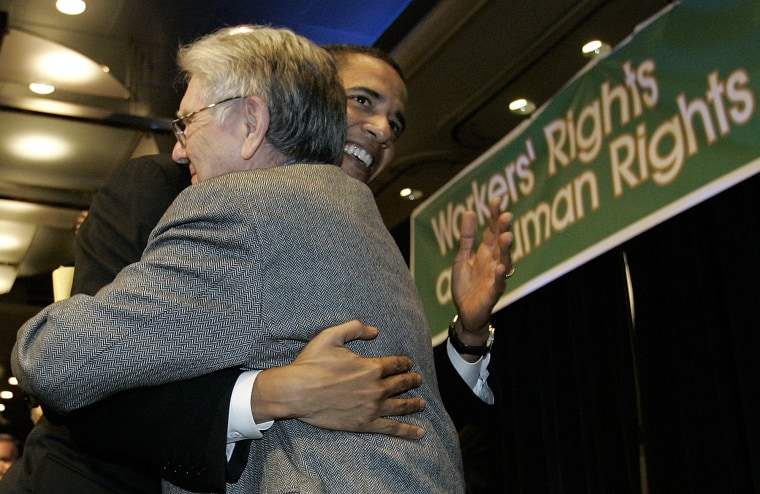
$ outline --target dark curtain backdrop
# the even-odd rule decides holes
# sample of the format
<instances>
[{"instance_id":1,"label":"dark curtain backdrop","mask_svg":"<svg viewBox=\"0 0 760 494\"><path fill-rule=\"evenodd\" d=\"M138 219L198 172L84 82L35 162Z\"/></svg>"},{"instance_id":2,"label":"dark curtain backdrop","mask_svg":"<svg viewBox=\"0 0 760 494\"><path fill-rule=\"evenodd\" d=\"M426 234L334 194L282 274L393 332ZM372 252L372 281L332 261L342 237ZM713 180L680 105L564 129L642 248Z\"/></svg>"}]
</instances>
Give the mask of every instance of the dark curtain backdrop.
<instances>
[{"instance_id":1,"label":"dark curtain backdrop","mask_svg":"<svg viewBox=\"0 0 760 494\"><path fill-rule=\"evenodd\" d=\"M760 491L760 343L760 176L756 176L631 241L627 248L636 299L636 342L641 381L645 440L652 493L752 493Z\"/></svg>"},{"instance_id":2,"label":"dark curtain backdrop","mask_svg":"<svg viewBox=\"0 0 760 494\"><path fill-rule=\"evenodd\" d=\"M498 330L492 370L499 375L505 395L507 434L503 439L512 449L515 493L760 493L760 264L760 174L687 211L569 273L494 315L494 323ZM627 259L635 302L631 318L625 271Z\"/></svg>"}]
</instances>

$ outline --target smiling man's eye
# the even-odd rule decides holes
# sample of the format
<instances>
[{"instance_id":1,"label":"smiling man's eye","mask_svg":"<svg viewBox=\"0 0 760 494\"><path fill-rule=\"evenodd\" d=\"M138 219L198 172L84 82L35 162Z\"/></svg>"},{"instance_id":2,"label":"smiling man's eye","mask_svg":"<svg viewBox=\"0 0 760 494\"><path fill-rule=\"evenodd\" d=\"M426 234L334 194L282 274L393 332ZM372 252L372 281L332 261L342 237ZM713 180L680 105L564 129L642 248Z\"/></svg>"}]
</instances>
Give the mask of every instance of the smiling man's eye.
<instances>
[{"instance_id":1,"label":"smiling man's eye","mask_svg":"<svg viewBox=\"0 0 760 494\"><path fill-rule=\"evenodd\" d=\"M353 95L355 96L351 96L351 98L361 105L366 106L370 106L371 102L369 98L363 95Z\"/></svg>"}]
</instances>

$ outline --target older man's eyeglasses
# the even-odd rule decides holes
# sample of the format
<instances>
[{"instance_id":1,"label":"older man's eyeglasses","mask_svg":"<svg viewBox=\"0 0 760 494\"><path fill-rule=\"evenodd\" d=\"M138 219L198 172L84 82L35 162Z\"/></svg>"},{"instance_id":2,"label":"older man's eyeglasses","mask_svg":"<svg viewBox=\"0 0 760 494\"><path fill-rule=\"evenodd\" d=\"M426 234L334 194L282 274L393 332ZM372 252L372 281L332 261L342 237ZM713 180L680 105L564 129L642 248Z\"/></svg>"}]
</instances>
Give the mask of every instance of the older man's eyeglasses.
<instances>
[{"instance_id":1,"label":"older man's eyeglasses","mask_svg":"<svg viewBox=\"0 0 760 494\"><path fill-rule=\"evenodd\" d=\"M172 121L171 123L175 136L180 144L184 147L186 144L186 137L185 133L186 125L190 118L201 112L215 107L224 103L243 98L245 96L237 96L229 98L211 104L180 117Z\"/></svg>"}]
</instances>

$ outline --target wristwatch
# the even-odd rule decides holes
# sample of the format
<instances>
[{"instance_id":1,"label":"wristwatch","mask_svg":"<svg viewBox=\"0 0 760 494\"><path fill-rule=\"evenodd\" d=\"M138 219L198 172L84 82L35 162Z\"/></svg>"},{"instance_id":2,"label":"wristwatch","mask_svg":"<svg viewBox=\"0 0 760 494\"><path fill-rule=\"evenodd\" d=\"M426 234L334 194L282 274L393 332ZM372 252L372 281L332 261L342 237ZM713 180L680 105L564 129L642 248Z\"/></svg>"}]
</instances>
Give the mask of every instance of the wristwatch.
<instances>
[{"instance_id":1,"label":"wristwatch","mask_svg":"<svg viewBox=\"0 0 760 494\"><path fill-rule=\"evenodd\" d=\"M490 323L488 329L489 335L484 345L480 346L472 346L464 344L458 337L455 331L455 327L458 320L458 315L457 313L450 324L448 332L449 339L455 349L458 353L479 356L483 356L489 353L493 345L495 329Z\"/></svg>"}]
</instances>

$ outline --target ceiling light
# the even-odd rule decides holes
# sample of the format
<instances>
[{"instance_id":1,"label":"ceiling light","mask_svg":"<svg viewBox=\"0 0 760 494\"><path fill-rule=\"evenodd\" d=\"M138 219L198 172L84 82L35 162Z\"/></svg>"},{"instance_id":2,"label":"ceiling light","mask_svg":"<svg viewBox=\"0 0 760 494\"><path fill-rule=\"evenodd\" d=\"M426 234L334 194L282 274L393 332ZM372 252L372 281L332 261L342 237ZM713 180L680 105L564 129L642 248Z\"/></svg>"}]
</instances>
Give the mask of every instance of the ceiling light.
<instances>
[{"instance_id":1,"label":"ceiling light","mask_svg":"<svg viewBox=\"0 0 760 494\"><path fill-rule=\"evenodd\" d=\"M18 379L14 376L12 376L8 378L8 383L13 386L17 386L18 384Z\"/></svg>"},{"instance_id":2,"label":"ceiling light","mask_svg":"<svg viewBox=\"0 0 760 494\"><path fill-rule=\"evenodd\" d=\"M55 87L51 85L47 84L39 83L32 83L29 85L29 89L36 94L45 95L53 93L55 91Z\"/></svg>"},{"instance_id":3,"label":"ceiling light","mask_svg":"<svg viewBox=\"0 0 760 494\"><path fill-rule=\"evenodd\" d=\"M0 251L5 252L12 252L22 248L26 250L31 239L26 239L24 235L17 235L16 232L6 230L7 227L3 224L1 227L7 231L0 231ZM15 226L13 222L8 222L9 225Z\"/></svg>"},{"instance_id":4,"label":"ceiling light","mask_svg":"<svg viewBox=\"0 0 760 494\"><path fill-rule=\"evenodd\" d=\"M0 219L0 270L7 269L10 265L13 269L15 279L15 265L22 262L36 233L37 228L35 224L25 222Z\"/></svg>"},{"instance_id":5,"label":"ceiling light","mask_svg":"<svg viewBox=\"0 0 760 494\"><path fill-rule=\"evenodd\" d=\"M425 195L422 191L415 189L408 188L404 188L399 193L401 198L409 201L413 201L421 199Z\"/></svg>"},{"instance_id":6,"label":"ceiling light","mask_svg":"<svg viewBox=\"0 0 760 494\"><path fill-rule=\"evenodd\" d=\"M582 52L584 56L592 58L599 55L609 52L611 49L610 45L599 40L592 40L583 45Z\"/></svg>"},{"instance_id":7,"label":"ceiling light","mask_svg":"<svg viewBox=\"0 0 760 494\"><path fill-rule=\"evenodd\" d=\"M21 84L26 88L30 82L41 82L55 86L55 91L123 99L129 99L131 95L129 90L101 64L77 51L55 42L33 34L10 28L4 36L0 53L0 81Z\"/></svg>"},{"instance_id":8,"label":"ceiling light","mask_svg":"<svg viewBox=\"0 0 760 494\"><path fill-rule=\"evenodd\" d=\"M5 399L12 399L14 395L13 392L9 391L0 391L0 398Z\"/></svg>"},{"instance_id":9,"label":"ceiling light","mask_svg":"<svg viewBox=\"0 0 760 494\"><path fill-rule=\"evenodd\" d=\"M38 134L27 134L12 136L8 136L8 147L15 156L26 159L36 161L48 161L60 159L71 152L71 144L57 136L41 133Z\"/></svg>"},{"instance_id":10,"label":"ceiling light","mask_svg":"<svg viewBox=\"0 0 760 494\"><path fill-rule=\"evenodd\" d=\"M17 273L17 269L15 266L5 265L0 265L0 294L9 293L11 290L15 281Z\"/></svg>"},{"instance_id":11,"label":"ceiling light","mask_svg":"<svg viewBox=\"0 0 760 494\"><path fill-rule=\"evenodd\" d=\"M528 115L535 111L536 107L535 103L531 101L524 98L520 98L512 101L509 105L509 110L513 113L519 115Z\"/></svg>"},{"instance_id":12,"label":"ceiling light","mask_svg":"<svg viewBox=\"0 0 760 494\"><path fill-rule=\"evenodd\" d=\"M68 15L78 15L84 12L86 8L86 3L82 0L56 0L56 8L62 13Z\"/></svg>"},{"instance_id":13,"label":"ceiling light","mask_svg":"<svg viewBox=\"0 0 760 494\"><path fill-rule=\"evenodd\" d=\"M95 80L99 75L103 73L101 65L97 64L90 59L77 52L71 51L66 52L60 51L41 54L36 57L35 62L38 73L64 82L83 83Z\"/></svg>"}]
</instances>

